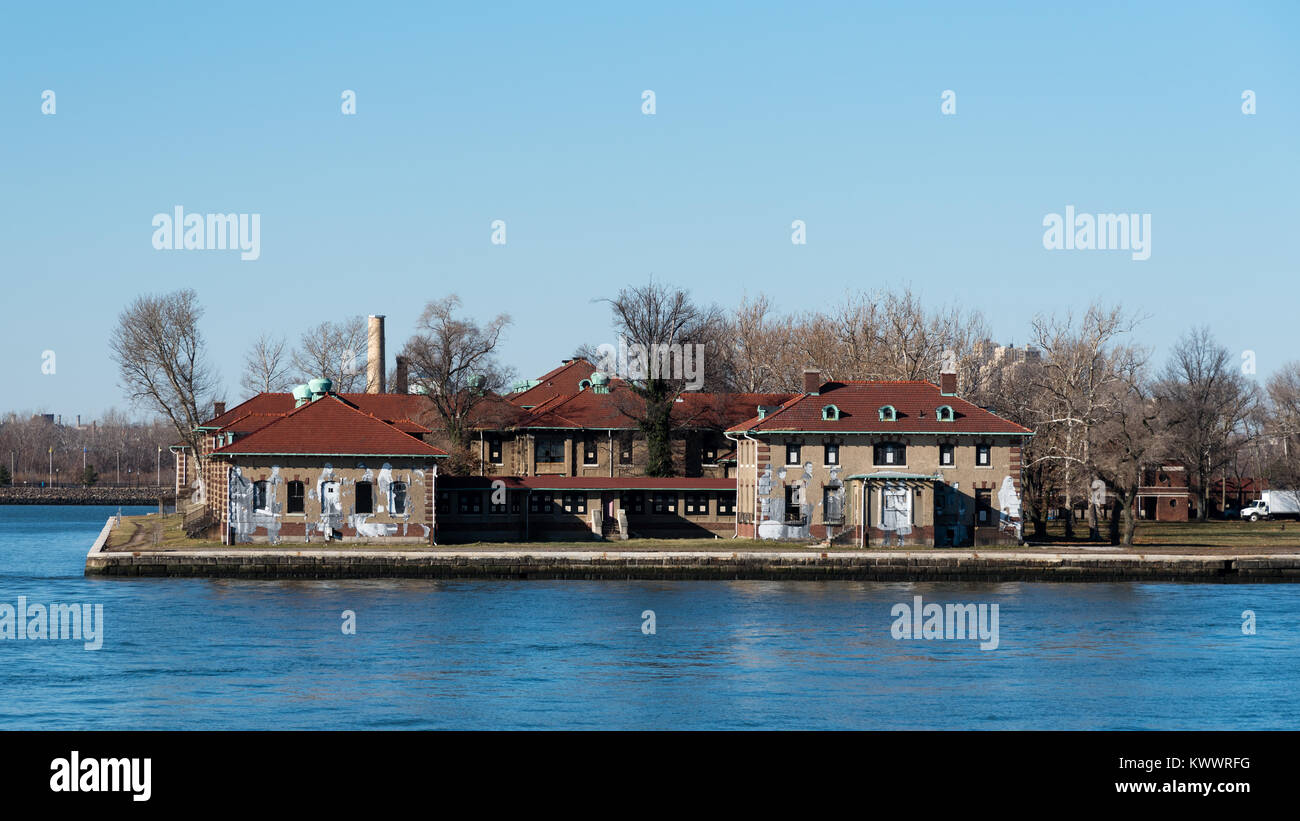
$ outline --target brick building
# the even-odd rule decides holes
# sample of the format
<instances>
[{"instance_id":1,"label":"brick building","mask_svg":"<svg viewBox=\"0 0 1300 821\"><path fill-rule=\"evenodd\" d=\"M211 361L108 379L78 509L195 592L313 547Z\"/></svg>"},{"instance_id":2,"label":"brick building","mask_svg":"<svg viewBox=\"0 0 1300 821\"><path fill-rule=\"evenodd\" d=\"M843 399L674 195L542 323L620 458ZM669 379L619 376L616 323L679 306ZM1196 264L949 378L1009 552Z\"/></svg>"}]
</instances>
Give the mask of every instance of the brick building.
<instances>
[{"instance_id":1,"label":"brick building","mask_svg":"<svg viewBox=\"0 0 1300 821\"><path fill-rule=\"evenodd\" d=\"M941 374L941 385L920 381L823 382L818 371L805 372L805 392L730 429L727 435L737 442L737 524L739 535L763 538L817 538L861 545L975 545L1020 542L1020 444L1031 431L955 396L955 374Z\"/></svg>"},{"instance_id":2,"label":"brick building","mask_svg":"<svg viewBox=\"0 0 1300 821\"><path fill-rule=\"evenodd\" d=\"M192 488L211 530L227 542L353 540L431 543L486 540L712 536L837 540L863 546L881 544L974 545L1020 541L1020 444L1030 431L955 396L955 375L943 373L940 386L929 382L826 382L810 370L802 393L750 394L682 393L672 406L674 478L646 477L647 443L639 428L644 402L625 381L599 373L584 359L572 359L507 395L483 394L468 416L468 454L457 451L458 476L445 475L450 446L428 396L408 391L406 363L400 358L391 394L382 368L368 367L367 394L336 394L323 378L286 393L262 393L228 410L220 405L199 429L201 453L175 445L178 493ZM372 359L382 362L382 323L377 351L372 321Z\"/></svg>"}]
</instances>

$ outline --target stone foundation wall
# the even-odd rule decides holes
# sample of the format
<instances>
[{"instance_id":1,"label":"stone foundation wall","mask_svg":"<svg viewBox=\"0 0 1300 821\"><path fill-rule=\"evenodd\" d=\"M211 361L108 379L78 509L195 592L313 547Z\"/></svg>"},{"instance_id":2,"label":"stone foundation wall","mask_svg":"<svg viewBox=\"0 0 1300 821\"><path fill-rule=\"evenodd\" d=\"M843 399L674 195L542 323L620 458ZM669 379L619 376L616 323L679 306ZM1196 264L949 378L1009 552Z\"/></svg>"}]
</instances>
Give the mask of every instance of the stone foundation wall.
<instances>
[{"instance_id":1,"label":"stone foundation wall","mask_svg":"<svg viewBox=\"0 0 1300 821\"><path fill-rule=\"evenodd\" d=\"M436 549L405 553L370 551L317 551L304 555L296 552L247 550L239 552L185 552L93 553L87 558L85 574L103 576L180 576L270 578L356 578L379 577L531 579L768 580L1117 582L1122 581L1161 582L1174 581L1235 583L1300 582L1300 556L1211 558L1184 556L1158 557L1075 556L1018 554L991 556L963 553L941 555L809 553L788 554L728 553L665 554L545 552L441 552Z\"/></svg>"}]
</instances>

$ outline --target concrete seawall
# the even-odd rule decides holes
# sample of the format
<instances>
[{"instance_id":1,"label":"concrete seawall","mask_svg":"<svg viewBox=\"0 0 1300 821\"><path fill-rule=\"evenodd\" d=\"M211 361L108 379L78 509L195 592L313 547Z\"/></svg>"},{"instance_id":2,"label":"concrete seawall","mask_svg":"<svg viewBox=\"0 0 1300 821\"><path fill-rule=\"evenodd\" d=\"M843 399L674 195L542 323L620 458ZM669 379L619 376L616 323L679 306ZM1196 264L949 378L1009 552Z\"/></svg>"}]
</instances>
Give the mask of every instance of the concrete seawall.
<instances>
[{"instance_id":1,"label":"concrete seawall","mask_svg":"<svg viewBox=\"0 0 1300 821\"><path fill-rule=\"evenodd\" d=\"M1065 582L1167 581L1235 583L1300 582L1300 555L1214 557L1166 555L1064 554L1013 552L986 554L971 551L827 553L813 552L707 552L483 551L437 548L416 551L251 549L103 552L101 540L87 557L85 574L105 576L206 577L323 579L356 578L648 580L787 580Z\"/></svg>"},{"instance_id":2,"label":"concrete seawall","mask_svg":"<svg viewBox=\"0 0 1300 821\"><path fill-rule=\"evenodd\" d=\"M140 487L94 487L90 488L76 487L48 488L25 486L0 487L0 505L156 505L161 497L167 505L175 504L175 494L172 488Z\"/></svg>"}]
</instances>

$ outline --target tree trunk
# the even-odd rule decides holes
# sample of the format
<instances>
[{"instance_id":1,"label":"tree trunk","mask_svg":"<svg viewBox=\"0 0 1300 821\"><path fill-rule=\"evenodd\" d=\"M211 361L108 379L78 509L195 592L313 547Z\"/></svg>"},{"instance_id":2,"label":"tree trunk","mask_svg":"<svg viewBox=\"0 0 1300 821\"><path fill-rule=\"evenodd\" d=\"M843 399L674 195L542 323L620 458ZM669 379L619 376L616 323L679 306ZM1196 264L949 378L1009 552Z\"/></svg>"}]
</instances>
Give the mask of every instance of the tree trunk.
<instances>
[{"instance_id":1,"label":"tree trunk","mask_svg":"<svg viewBox=\"0 0 1300 821\"><path fill-rule=\"evenodd\" d=\"M1111 545L1119 545L1121 541L1120 525L1123 514L1123 509L1118 497L1112 497L1110 516L1108 524L1108 530L1109 540Z\"/></svg>"},{"instance_id":2,"label":"tree trunk","mask_svg":"<svg viewBox=\"0 0 1300 821\"><path fill-rule=\"evenodd\" d=\"M1133 493L1118 494L1123 502L1123 523L1121 541L1122 546L1132 546L1136 525L1136 520L1133 509Z\"/></svg>"}]
</instances>

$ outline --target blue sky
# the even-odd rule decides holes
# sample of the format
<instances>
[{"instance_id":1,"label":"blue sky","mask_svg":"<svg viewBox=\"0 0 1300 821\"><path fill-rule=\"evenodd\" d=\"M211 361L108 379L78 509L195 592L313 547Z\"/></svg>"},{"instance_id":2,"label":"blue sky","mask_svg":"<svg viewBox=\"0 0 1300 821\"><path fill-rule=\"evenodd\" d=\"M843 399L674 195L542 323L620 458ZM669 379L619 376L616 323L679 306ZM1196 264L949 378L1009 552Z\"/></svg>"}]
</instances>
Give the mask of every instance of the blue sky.
<instances>
[{"instance_id":1,"label":"blue sky","mask_svg":"<svg viewBox=\"0 0 1300 821\"><path fill-rule=\"evenodd\" d=\"M525 377L542 373L580 344L613 341L607 309L592 301L653 276L728 307L744 293L766 292L792 311L827 306L847 289L909 284L928 300L983 310L1000 342L1024 343L1033 314L1079 310L1098 297L1150 316L1138 336L1162 355L1187 327L1206 323L1232 351L1255 350L1261 380L1296 351L1300 151L1300 4L963 3L657 4L316 4L25 4L7 9L0 31L0 226L6 353L0 364L0 408L91 415L124 402L105 344L119 308L139 293L193 286L206 307L205 334L234 401L245 347L264 328L295 339L309 324L355 314L386 313L391 359L428 299L457 292L473 315L513 314L503 357ZM241 262L237 251L155 251L151 218L179 204L189 211L261 214L261 259ZM1070 205L1082 212L1151 213L1152 256L1142 262L1121 251L1045 251L1042 218ZM507 245L490 244L491 221L507 221ZM792 220L807 222L807 245L790 244ZM342 90L357 92L357 114L341 115ZM56 115L41 114L42 90L56 91ZM957 114L942 115L940 94L956 91ZM1256 92L1257 114L1241 113L1242 90ZM656 114L641 114L642 90L656 92ZM41 374L44 350L56 351L57 374Z\"/></svg>"}]
</instances>

